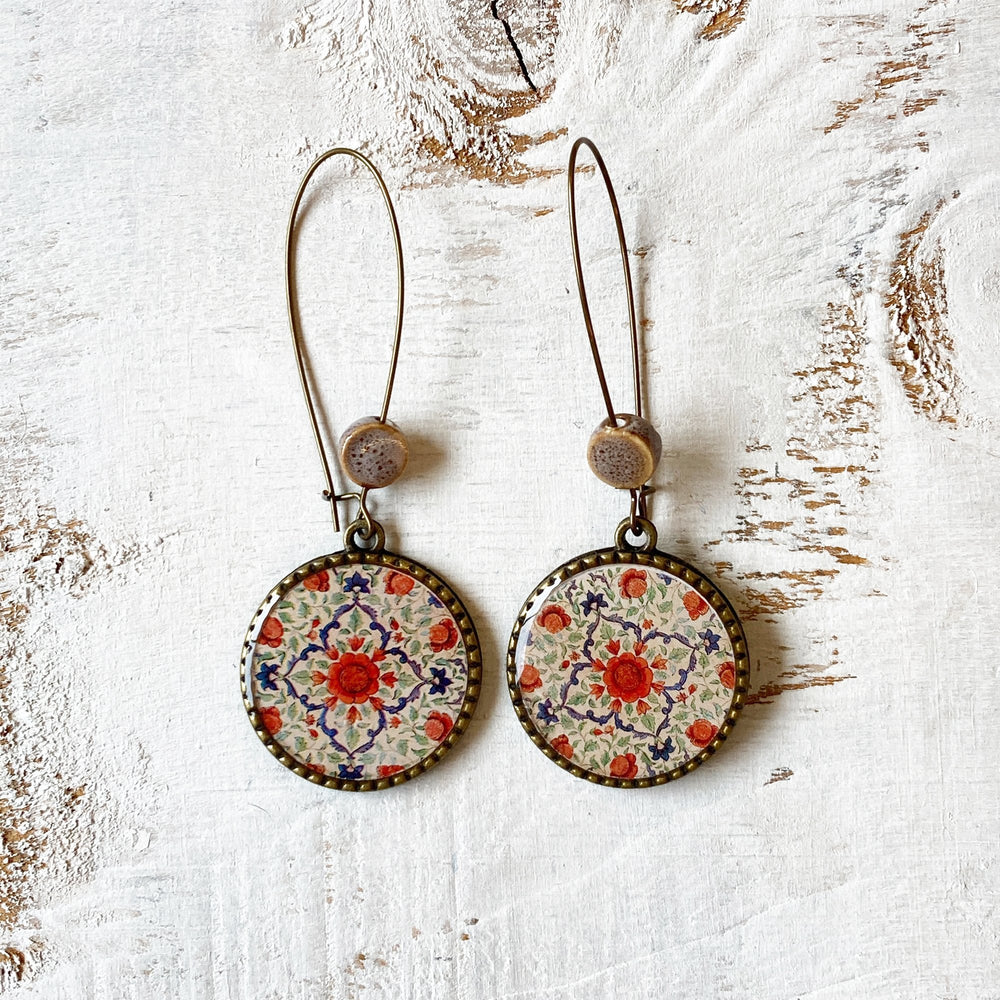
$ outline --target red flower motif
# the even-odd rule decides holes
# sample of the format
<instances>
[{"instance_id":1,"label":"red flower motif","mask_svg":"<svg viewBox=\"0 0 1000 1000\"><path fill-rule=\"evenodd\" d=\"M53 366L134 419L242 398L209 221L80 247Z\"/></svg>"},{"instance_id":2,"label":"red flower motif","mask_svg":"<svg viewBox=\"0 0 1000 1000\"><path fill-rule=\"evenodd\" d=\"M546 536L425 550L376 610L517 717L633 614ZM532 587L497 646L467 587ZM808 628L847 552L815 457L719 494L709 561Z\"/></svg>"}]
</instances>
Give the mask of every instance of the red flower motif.
<instances>
[{"instance_id":1,"label":"red flower motif","mask_svg":"<svg viewBox=\"0 0 1000 1000\"><path fill-rule=\"evenodd\" d=\"M426 736L435 742L439 742L445 739L453 727L453 720L446 714L439 712L432 712L429 716L424 728Z\"/></svg>"},{"instance_id":2,"label":"red flower motif","mask_svg":"<svg viewBox=\"0 0 1000 1000\"><path fill-rule=\"evenodd\" d=\"M415 582L411 576L395 571L391 571L386 575L385 584L385 592L401 596L408 594L412 589Z\"/></svg>"},{"instance_id":3,"label":"red flower motif","mask_svg":"<svg viewBox=\"0 0 1000 1000\"><path fill-rule=\"evenodd\" d=\"M395 687L398 680L397 675L392 671L388 671L382 674L381 680L389 687Z\"/></svg>"},{"instance_id":4,"label":"red flower motif","mask_svg":"<svg viewBox=\"0 0 1000 1000\"><path fill-rule=\"evenodd\" d=\"M439 652L451 649L456 645L459 636L454 622L449 618L444 618L438 623L430 627L428 635L431 647L434 652Z\"/></svg>"},{"instance_id":5,"label":"red flower motif","mask_svg":"<svg viewBox=\"0 0 1000 1000\"><path fill-rule=\"evenodd\" d=\"M718 675L723 686L728 689L732 690L735 685L735 664L732 662L725 662L718 669Z\"/></svg>"},{"instance_id":6,"label":"red flower motif","mask_svg":"<svg viewBox=\"0 0 1000 1000\"><path fill-rule=\"evenodd\" d=\"M402 765L380 765L377 769L377 773L378 777L387 777L405 770Z\"/></svg>"},{"instance_id":7,"label":"red flower motif","mask_svg":"<svg viewBox=\"0 0 1000 1000\"><path fill-rule=\"evenodd\" d=\"M355 723L361 718L361 714L356 705L352 705L347 714L347 719L348 723L353 725Z\"/></svg>"},{"instance_id":8,"label":"red flower motif","mask_svg":"<svg viewBox=\"0 0 1000 1000\"><path fill-rule=\"evenodd\" d=\"M570 625L571 621L570 617L564 609L556 605L548 605L542 609L538 616L537 620L542 627L554 635Z\"/></svg>"},{"instance_id":9,"label":"red flower motif","mask_svg":"<svg viewBox=\"0 0 1000 1000\"><path fill-rule=\"evenodd\" d=\"M323 570L305 577L302 581L302 584L307 590L315 592L325 592L329 590L330 584L328 571Z\"/></svg>"},{"instance_id":10,"label":"red flower motif","mask_svg":"<svg viewBox=\"0 0 1000 1000\"><path fill-rule=\"evenodd\" d=\"M628 702L634 702L647 696L650 692L653 679L652 671L649 667L646 660L629 652L624 652L619 655L611 658L604 670L603 678L609 695L612 699Z\"/></svg>"},{"instance_id":11,"label":"red flower motif","mask_svg":"<svg viewBox=\"0 0 1000 1000\"><path fill-rule=\"evenodd\" d=\"M609 770L612 776L624 779L630 779L636 777L638 770L635 753L628 753L614 757L611 761L609 766Z\"/></svg>"},{"instance_id":12,"label":"red flower motif","mask_svg":"<svg viewBox=\"0 0 1000 1000\"><path fill-rule=\"evenodd\" d=\"M645 570L629 569L623 574L619 583L622 596L627 599L641 597L646 593L647 587L647 575Z\"/></svg>"},{"instance_id":13,"label":"red flower motif","mask_svg":"<svg viewBox=\"0 0 1000 1000\"><path fill-rule=\"evenodd\" d=\"M572 759L573 755L573 749L567 735L563 734L553 739L551 745L557 752L567 760Z\"/></svg>"},{"instance_id":14,"label":"red flower motif","mask_svg":"<svg viewBox=\"0 0 1000 1000\"><path fill-rule=\"evenodd\" d=\"M389 723L392 728L398 728L401 723L401 721L398 716L393 716Z\"/></svg>"},{"instance_id":15,"label":"red flower motif","mask_svg":"<svg viewBox=\"0 0 1000 1000\"><path fill-rule=\"evenodd\" d=\"M520 686L523 691L528 692L533 691L541 687L542 683L540 675L536 667L530 664L526 664L521 674L520 681Z\"/></svg>"},{"instance_id":16,"label":"red flower motif","mask_svg":"<svg viewBox=\"0 0 1000 1000\"><path fill-rule=\"evenodd\" d=\"M703 719L698 719L687 728L685 734L691 743L698 747L705 747L714 739L718 732L718 727Z\"/></svg>"},{"instance_id":17,"label":"red flower motif","mask_svg":"<svg viewBox=\"0 0 1000 1000\"><path fill-rule=\"evenodd\" d=\"M619 640L612 640L607 643L606 647L609 652L613 655L617 655L620 651L621 645Z\"/></svg>"},{"instance_id":18,"label":"red flower motif","mask_svg":"<svg viewBox=\"0 0 1000 1000\"><path fill-rule=\"evenodd\" d=\"M686 703L688 696L686 692L680 692L676 699L682 703Z\"/></svg>"},{"instance_id":19,"label":"red flower motif","mask_svg":"<svg viewBox=\"0 0 1000 1000\"><path fill-rule=\"evenodd\" d=\"M315 764L307 763L305 766L310 770L321 775L325 775L326 771L326 767L321 764Z\"/></svg>"},{"instance_id":20,"label":"red flower motif","mask_svg":"<svg viewBox=\"0 0 1000 1000\"><path fill-rule=\"evenodd\" d=\"M270 706L259 709L259 715L264 726L271 735L273 735L280 731L283 725L279 709L273 706Z\"/></svg>"},{"instance_id":21,"label":"red flower motif","mask_svg":"<svg viewBox=\"0 0 1000 1000\"><path fill-rule=\"evenodd\" d=\"M683 598L683 603L692 621L698 618L709 610L708 604L694 591L688 591Z\"/></svg>"},{"instance_id":22,"label":"red flower motif","mask_svg":"<svg viewBox=\"0 0 1000 1000\"><path fill-rule=\"evenodd\" d=\"M591 694L596 697L599 698L603 696L605 689L604 685L596 684L591 684L590 687Z\"/></svg>"},{"instance_id":23,"label":"red flower motif","mask_svg":"<svg viewBox=\"0 0 1000 1000\"><path fill-rule=\"evenodd\" d=\"M276 648L280 646L283 636L283 625L277 618L269 617L263 623L258 639L260 644Z\"/></svg>"},{"instance_id":24,"label":"red flower motif","mask_svg":"<svg viewBox=\"0 0 1000 1000\"><path fill-rule=\"evenodd\" d=\"M346 652L332 662L329 672L326 676L314 671L313 678L314 682L325 682L334 700L353 705L364 703L379 690L381 680L379 667L372 657L360 652ZM353 638L350 644L354 645Z\"/></svg>"}]
</instances>

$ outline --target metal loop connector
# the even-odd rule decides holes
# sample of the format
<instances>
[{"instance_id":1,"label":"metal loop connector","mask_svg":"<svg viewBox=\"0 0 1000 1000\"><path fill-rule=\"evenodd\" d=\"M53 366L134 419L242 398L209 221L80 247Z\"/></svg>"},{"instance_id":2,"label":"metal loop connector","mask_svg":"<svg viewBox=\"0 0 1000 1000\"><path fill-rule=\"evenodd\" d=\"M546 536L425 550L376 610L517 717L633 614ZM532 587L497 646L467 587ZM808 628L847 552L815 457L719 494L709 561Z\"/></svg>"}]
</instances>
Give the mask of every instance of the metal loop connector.
<instances>
[{"instance_id":1,"label":"metal loop connector","mask_svg":"<svg viewBox=\"0 0 1000 1000\"><path fill-rule=\"evenodd\" d=\"M631 503L630 508L629 523L633 534L641 533L640 525L644 521L649 523L647 497L656 490L646 484L639 488L630 491Z\"/></svg>"},{"instance_id":2,"label":"metal loop connector","mask_svg":"<svg viewBox=\"0 0 1000 1000\"><path fill-rule=\"evenodd\" d=\"M623 519L618 526L615 537L615 545L618 550L636 552L651 552L656 549L657 537L657 530L651 521L639 517L634 526L630 518ZM629 533L636 535L645 535L645 541L638 544L634 544L628 541L627 537Z\"/></svg>"}]
</instances>

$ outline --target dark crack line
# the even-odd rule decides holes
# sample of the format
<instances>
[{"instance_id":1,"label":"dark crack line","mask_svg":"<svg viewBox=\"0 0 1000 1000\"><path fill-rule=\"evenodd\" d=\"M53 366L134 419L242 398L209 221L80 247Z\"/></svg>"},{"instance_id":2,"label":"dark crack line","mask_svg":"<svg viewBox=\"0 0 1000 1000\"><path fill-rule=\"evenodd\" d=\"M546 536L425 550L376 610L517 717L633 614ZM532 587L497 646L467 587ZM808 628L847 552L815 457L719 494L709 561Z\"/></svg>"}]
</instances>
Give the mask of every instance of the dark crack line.
<instances>
[{"instance_id":1,"label":"dark crack line","mask_svg":"<svg viewBox=\"0 0 1000 1000\"><path fill-rule=\"evenodd\" d=\"M498 0L491 0L490 8L493 18L501 23L503 27L508 41L515 54L521 73L532 92L537 93L537 89L530 76L521 52L515 41L509 22L499 16L498 9Z\"/></svg>"}]
</instances>

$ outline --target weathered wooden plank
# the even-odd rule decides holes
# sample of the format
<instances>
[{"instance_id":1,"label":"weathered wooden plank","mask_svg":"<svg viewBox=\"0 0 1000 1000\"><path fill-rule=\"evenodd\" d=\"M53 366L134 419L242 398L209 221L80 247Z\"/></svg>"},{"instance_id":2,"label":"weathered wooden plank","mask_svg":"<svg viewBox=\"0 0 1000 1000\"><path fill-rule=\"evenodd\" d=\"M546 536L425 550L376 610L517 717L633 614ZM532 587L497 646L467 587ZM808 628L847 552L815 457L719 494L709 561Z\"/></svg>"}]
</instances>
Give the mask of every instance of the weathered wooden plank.
<instances>
[{"instance_id":1,"label":"weathered wooden plank","mask_svg":"<svg viewBox=\"0 0 1000 1000\"><path fill-rule=\"evenodd\" d=\"M995 48L1000 10L948 0L894 0L863 12L836 1L525 4L431 0L396 7L319 0L301 5L5 9L0 84L10 113L0 127L0 339L4 346L0 504L0 754L7 780L0 798L0 987L22 997L538 997L996 997L998 977L995 602L998 277ZM407 317L393 413L413 447L406 476L375 501L393 546L433 565L461 591L480 626L487 678L478 716L463 743L435 772L383 796L341 796L311 787L268 760L245 721L234 670L246 620L268 587L301 561L335 547L285 329L281 261L285 216L301 170L322 147L357 143L384 168L396 200L407 258ZM715 574L745 616L754 664L752 701L725 750L690 778L647 794L594 788L551 767L522 735L500 680L506 636L521 600L549 568L609 540L625 504L586 470L584 443L602 415L575 294L563 194L569 139L584 132L600 143L615 178L630 240L643 331L648 409L665 442L652 505L664 547ZM304 327L332 435L376 405L388 352L394 291L387 227L370 181L340 164L325 171L307 206L299 243ZM590 174L579 187L588 283L616 396L626 387L622 300L608 212Z\"/></svg>"}]
</instances>

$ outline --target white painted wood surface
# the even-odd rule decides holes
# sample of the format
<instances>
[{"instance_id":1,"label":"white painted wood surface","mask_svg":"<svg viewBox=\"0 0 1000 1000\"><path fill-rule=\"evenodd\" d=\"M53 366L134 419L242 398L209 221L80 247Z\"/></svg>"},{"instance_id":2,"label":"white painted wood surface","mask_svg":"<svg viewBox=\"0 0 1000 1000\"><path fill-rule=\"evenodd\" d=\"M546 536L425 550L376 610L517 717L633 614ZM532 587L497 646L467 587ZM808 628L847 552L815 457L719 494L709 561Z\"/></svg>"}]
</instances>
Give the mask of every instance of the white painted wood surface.
<instances>
[{"instance_id":1,"label":"white painted wood surface","mask_svg":"<svg viewBox=\"0 0 1000 1000\"><path fill-rule=\"evenodd\" d=\"M0 692L3 988L22 998L690 998L1000 998L997 601L1000 258L997 220L1000 4L951 0L701 0L513 4L432 0L416 3L87 3L2 7L2 136L0 614L6 627ZM281 265L284 220L299 176L314 154L335 143L360 144L384 169L396 197L408 268L408 304L394 416L415 445L409 473L377 501L394 547L434 566L464 595L481 631L488 680L471 732L440 768L393 792L355 797L314 788L271 761L245 721L235 667L246 622L266 589L298 563L335 547L285 328ZM727 748L689 779L645 793L593 788L546 762L520 730L501 681L506 635L522 599L545 572L576 553L609 543L624 503L587 472L583 447L601 412L572 280L562 173L571 137L585 132L602 145L621 196L644 322L649 408L666 445L653 508L663 547L713 572L747 617L756 692ZM301 234L303 318L335 431L378 405L394 295L387 226L371 183L338 164L323 173ZM623 305L608 214L595 184L581 181L592 291L616 390L624 400Z\"/></svg>"}]
</instances>

